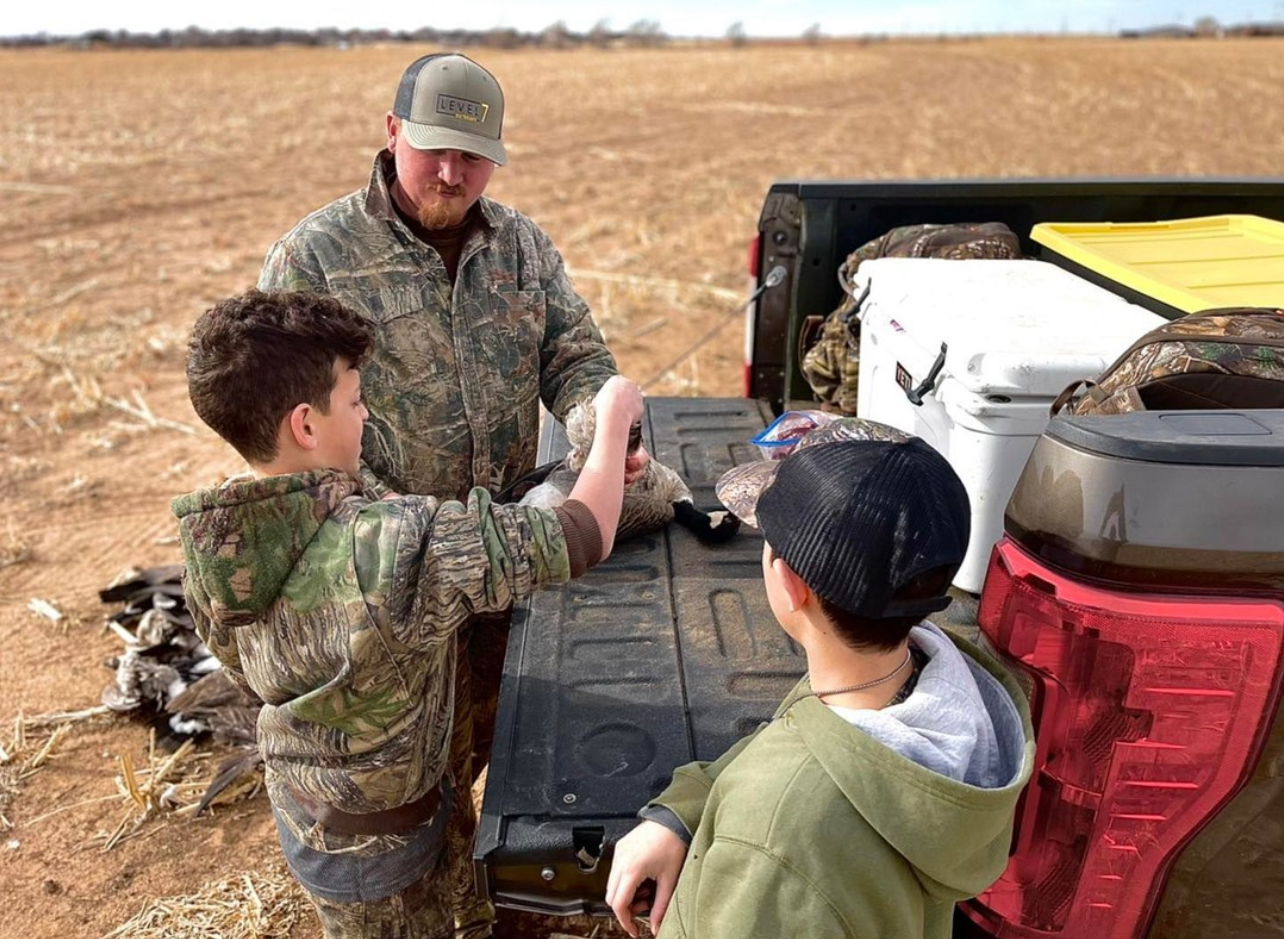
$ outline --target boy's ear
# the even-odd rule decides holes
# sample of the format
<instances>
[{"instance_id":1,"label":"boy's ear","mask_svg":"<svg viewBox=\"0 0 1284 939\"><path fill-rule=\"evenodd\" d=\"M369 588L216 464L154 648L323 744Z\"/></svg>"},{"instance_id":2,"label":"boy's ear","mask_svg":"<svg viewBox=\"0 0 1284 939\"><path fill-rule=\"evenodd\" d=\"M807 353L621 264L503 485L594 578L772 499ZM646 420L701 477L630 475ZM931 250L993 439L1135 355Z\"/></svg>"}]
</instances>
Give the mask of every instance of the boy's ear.
<instances>
[{"instance_id":1,"label":"boy's ear","mask_svg":"<svg viewBox=\"0 0 1284 939\"><path fill-rule=\"evenodd\" d=\"M313 416L313 408L307 403L299 403L285 418L291 438L299 448L309 451L316 449L319 443L312 420Z\"/></svg>"},{"instance_id":2,"label":"boy's ear","mask_svg":"<svg viewBox=\"0 0 1284 939\"><path fill-rule=\"evenodd\" d=\"M780 584L785 593L789 609L794 612L801 610L814 594L808 586L788 565L783 559L777 556L772 559L771 564L779 579Z\"/></svg>"}]
</instances>

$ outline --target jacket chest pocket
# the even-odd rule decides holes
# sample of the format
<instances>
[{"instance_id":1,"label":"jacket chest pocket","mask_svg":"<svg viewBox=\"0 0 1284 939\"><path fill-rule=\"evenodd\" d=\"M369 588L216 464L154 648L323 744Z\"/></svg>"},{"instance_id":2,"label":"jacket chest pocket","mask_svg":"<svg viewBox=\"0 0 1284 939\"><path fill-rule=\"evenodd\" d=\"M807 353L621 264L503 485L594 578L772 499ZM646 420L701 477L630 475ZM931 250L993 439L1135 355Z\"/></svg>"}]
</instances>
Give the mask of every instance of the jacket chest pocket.
<instances>
[{"instance_id":1,"label":"jacket chest pocket","mask_svg":"<svg viewBox=\"0 0 1284 939\"><path fill-rule=\"evenodd\" d=\"M381 374L389 388L406 391L430 389L456 373L457 365L448 304L439 299L435 302L420 289L406 285L380 289L376 300L368 305L367 312L374 328L376 353L366 367Z\"/></svg>"},{"instance_id":2,"label":"jacket chest pocket","mask_svg":"<svg viewBox=\"0 0 1284 939\"><path fill-rule=\"evenodd\" d=\"M476 338L482 354L495 372L511 381L513 389L519 389L529 381L537 390L540 367L540 356L546 321L546 293L541 290L494 290L489 293L490 314Z\"/></svg>"}]
</instances>

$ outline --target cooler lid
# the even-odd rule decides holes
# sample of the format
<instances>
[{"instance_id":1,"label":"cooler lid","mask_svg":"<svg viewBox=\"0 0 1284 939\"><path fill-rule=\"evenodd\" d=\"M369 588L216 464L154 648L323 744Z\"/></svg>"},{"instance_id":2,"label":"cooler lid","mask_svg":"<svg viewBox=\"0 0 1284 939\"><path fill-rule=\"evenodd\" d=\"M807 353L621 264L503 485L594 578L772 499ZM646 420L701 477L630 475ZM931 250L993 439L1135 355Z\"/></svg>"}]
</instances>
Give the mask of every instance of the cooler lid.
<instances>
[{"instance_id":1,"label":"cooler lid","mask_svg":"<svg viewBox=\"0 0 1284 939\"><path fill-rule=\"evenodd\" d=\"M1284 409L1257 410L1167 411L1141 412L1119 415L1062 415L1050 421L1046 432L1050 437L1086 451L1140 462L1227 466L1284 467Z\"/></svg>"},{"instance_id":2,"label":"cooler lid","mask_svg":"<svg viewBox=\"0 0 1284 939\"><path fill-rule=\"evenodd\" d=\"M1030 237L1056 253L1127 288L1188 313L1221 307L1275 307L1284 301L1284 222L1248 215L1225 215L1147 223L1042 223L1035 226Z\"/></svg>"},{"instance_id":3,"label":"cooler lid","mask_svg":"<svg viewBox=\"0 0 1284 939\"><path fill-rule=\"evenodd\" d=\"M1164 324L1166 320L1048 262L1033 260L955 260L912 258L882 258L862 263L854 280L857 293L870 289L859 311L865 327L920 347L919 357L931 362L944 342L948 347L943 378L952 378L973 394L1053 397L1074 381L1096 377L1144 333Z\"/></svg>"}]
</instances>

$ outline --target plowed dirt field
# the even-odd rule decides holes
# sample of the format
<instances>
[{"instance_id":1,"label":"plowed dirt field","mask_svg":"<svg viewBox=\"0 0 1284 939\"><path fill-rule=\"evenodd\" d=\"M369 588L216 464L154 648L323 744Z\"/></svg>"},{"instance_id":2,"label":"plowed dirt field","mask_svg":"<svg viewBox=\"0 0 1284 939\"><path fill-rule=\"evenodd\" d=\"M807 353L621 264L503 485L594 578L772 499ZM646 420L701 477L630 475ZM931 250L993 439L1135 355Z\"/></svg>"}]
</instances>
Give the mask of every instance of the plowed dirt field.
<instances>
[{"instance_id":1,"label":"plowed dirt field","mask_svg":"<svg viewBox=\"0 0 1284 939\"><path fill-rule=\"evenodd\" d=\"M105 936L159 898L190 896L231 877L224 904L251 917L256 896L268 909L265 929L246 935L316 937L320 932L292 893L277 907L268 884L250 893L240 875L258 871L281 882L275 835L262 795L195 821L164 814L109 851L102 842L132 811L117 789L122 756L147 767L148 730L121 717L78 720L37 760L49 732L31 727L25 745L14 739L18 716L91 708L111 675L101 663L121 649L95 593L123 568L177 561L170 497L239 470L239 461L194 418L182 376L185 336L196 316L216 299L251 286L270 243L306 213L365 183L400 70L425 48L389 47L159 52L0 51L0 698L0 864L0 934L28 939ZM1276 41L1144 42L1028 39L952 42L472 53L498 75L508 94L508 166L496 172L488 194L524 210L552 234L626 372L663 394L738 394L745 253L766 187L780 177L955 177L1281 174L1284 163L1284 43ZM725 321L716 338L667 373L655 375L697 339ZM537 935L545 928L510 918L508 934ZM64 614L57 623L28 607L37 598ZM588 936L594 926L580 922L558 928ZM184 770L202 779L209 763Z\"/></svg>"}]
</instances>

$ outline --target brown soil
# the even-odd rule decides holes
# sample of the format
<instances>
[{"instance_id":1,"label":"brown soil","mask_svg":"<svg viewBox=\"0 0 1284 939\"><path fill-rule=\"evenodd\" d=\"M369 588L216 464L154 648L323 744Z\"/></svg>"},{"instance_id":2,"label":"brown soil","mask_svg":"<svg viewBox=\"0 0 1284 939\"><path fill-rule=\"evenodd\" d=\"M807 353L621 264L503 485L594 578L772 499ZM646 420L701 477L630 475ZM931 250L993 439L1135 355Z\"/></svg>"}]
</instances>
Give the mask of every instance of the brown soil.
<instances>
[{"instance_id":1,"label":"brown soil","mask_svg":"<svg viewBox=\"0 0 1284 939\"><path fill-rule=\"evenodd\" d=\"M238 460L193 417L182 380L185 333L210 302L251 285L270 242L310 210L364 183L400 69L421 50L398 46L355 49L157 52L6 51L0 54L0 345L6 351L0 385L0 748L16 716L95 706L120 640L105 630L96 592L122 568L177 561L169 498L238 470ZM1277 41L1135 42L1025 40L802 47L479 53L509 90L509 166L496 173L489 193L526 211L555 237L626 372L643 381L720 321L728 325L718 338L648 389L665 394L737 394L742 370L738 302L745 282L744 257L765 189L776 177L982 177L1056 175L1266 175L1278 173L1284 111L1267 105L1284 84L1284 45ZM17 791L0 775L0 811L14 826L0 835L5 934L38 939L106 935L155 898L189 893L246 870L279 871L274 831L261 796L196 821L173 818L147 824L139 836L105 852L100 843L127 811L115 788L122 754L146 763L147 731L123 718L79 722ZM58 624L28 609L38 597L65 614ZM509 934L542 934L529 920L513 920ZM290 935L314 938L316 926L306 916ZM591 924L561 927L588 936Z\"/></svg>"}]
</instances>

